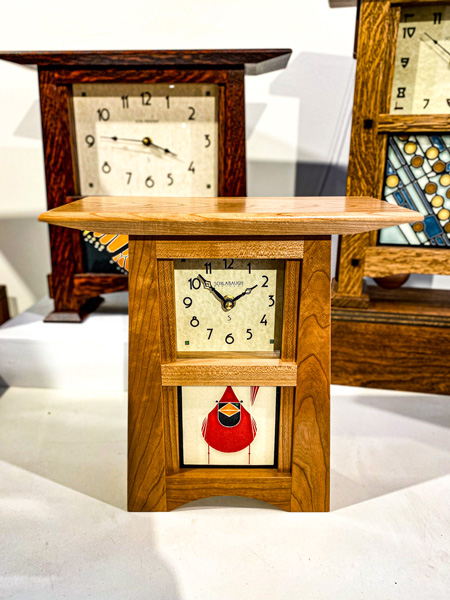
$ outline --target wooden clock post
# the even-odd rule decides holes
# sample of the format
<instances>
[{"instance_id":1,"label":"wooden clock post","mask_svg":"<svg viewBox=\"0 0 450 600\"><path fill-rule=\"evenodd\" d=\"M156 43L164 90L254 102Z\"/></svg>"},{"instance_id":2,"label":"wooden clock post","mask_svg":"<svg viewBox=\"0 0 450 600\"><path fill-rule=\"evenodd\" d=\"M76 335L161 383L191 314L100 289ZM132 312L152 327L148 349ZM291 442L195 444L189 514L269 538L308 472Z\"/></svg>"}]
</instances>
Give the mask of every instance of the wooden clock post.
<instances>
[{"instance_id":1,"label":"wooden clock post","mask_svg":"<svg viewBox=\"0 0 450 600\"><path fill-rule=\"evenodd\" d=\"M330 284L331 234L361 232L423 218L417 213L368 198L183 198L129 199L88 197L49 211L40 217L41 221L76 229L106 229L131 235L130 298L128 482L128 508L133 511L166 511L200 498L224 495L245 496L265 501L288 511L329 511L330 406ZM174 260L200 259L208 261L277 259L285 262L284 279L281 344L279 353L226 352L203 353L187 358L177 350L177 289L174 283ZM256 467L183 466L181 454L182 439L193 433L207 451L199 429L205 430L201 420L182 421L176 392L186 386L201 391L203 386L217 386L221 391L216 400L232 386L275 387L280 390L278 417L273 424L274 431L264 430L264 421L253 422L253 437L272 435L275 441L274 464ZM239 400L230 392L222 410L226 418L245 411ZM254 310L268 311L267 296L263 292L261 306L253 307L243 318L244 329ZM222 427L220 435L225 439L233 428ZM237 298L235 291L234 297L226 296L232 305ZM213 275L211 285L217 285Z\"/></svg>"},{"instance_id":2,"label":"wooden clock post","mask_svg":"<svg viewBox=\"0 0 450 600\"><path fill-rule=\"evenodd\" d=\"M291 50L261 50L208 50L32 52L1 52L0 59L22 64L38 65L47 190L47 204L49 209L61 206L84 194L81 190L79 156L75 132L74 86L92 84L140 85L145 90L146 85L170 84L174 85L195 84L209 84L218 88L218 140L217 189L220 196L241 196L246 194L245 115L244 75L257 75L286 67ZM101 301L100 294L128 289L128 275L120 273L90 271L83 256L84 241L81 233L51 226L50 233L52 272L49 278L50 294L55 303L55 308L45 321L81 322L84 316L96 308ZM119 195L129 194L129 190L122 190ZM124 92L118 91L118 102ZM100 195L111 193L100 189ZM117 195L117 185L112 192ZM150 193L144 186L144 193Z\"/></svg>"},{"instance_id":3,"label":"wooden clock post","mask_svg":"<svg viewBox=\"0 0 450 600\"><path fill-rule=\"evenodd\" d=\"M448 26L450 3L444 0L422 0L418 2L402 0L360 0L357 27L357 68L347 190L348 195L369 195L420 210L425 216L425 223L410 224L395 235L373 232L342 236L332 314L332 383L435 393L450 393L449 373L436 358L444 353L450 342L450 294L443 290L400 288L411 273L450 275L449 203L450 185L448 152L441 140L450 133L450 121L447 83L443 81L440 95L420 81L449 57L441 47L442 57L435 53L434 32ZM421 56L428 51L432 60L430 68L419 72ZM373 277L380 286L366 286L364 277ZM420 31L429 16L429 36Z\"/></svg>"}]
</instances>

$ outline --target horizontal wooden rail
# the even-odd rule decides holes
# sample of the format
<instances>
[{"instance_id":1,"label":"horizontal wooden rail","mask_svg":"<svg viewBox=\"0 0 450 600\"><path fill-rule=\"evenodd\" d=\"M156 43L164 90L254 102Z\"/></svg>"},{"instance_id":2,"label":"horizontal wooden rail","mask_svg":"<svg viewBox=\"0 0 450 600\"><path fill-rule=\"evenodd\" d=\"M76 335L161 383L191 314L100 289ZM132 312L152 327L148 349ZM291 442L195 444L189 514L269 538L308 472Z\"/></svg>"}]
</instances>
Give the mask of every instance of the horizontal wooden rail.
<instances>
[{"instance_id":1,"label":"horizontal wooden rail","mask_svg":"<svg viewBox=\"0 0 450 600\"><path fill-rule=\"evenodd\" d=\"M364 268L364 276L379 277L407 273L450 275L450 257L448 249L414 248L386 246L376 246L366 248Z\"/></svg>"},{"instance_id":2,"label":"horizontal wooden rail","mask_svg":"<svg viewBox=\"0 0 450 600\"><path fill-rule=\"evenodd\" d=\"M378 133L416 133L443 132L450 130L450 115L446 114L440 115L402 115L380 114L378 120L378 125L377 129Z\"/></svg>"},{"instance_id":3,"label":"horizontal wooden rail","mask_svg":"<svg viewBox=\"0 0 450 600\"><path fill-rule=\"evenodd\" d=\"M303 257L304 240L300 239L289 239L287 240L229 240L209 240L187 241L180 240L158 241L156 245L156 254L158 259L203 258L213 259L228 258L248 258L261 259L268 258L297 259Z\"/></svg>"},{"instance_id":4,"label":"horizontal wooden rail","mask_svg":"<svg viewBox=\"0 0 450 600\"><path fill-rule=\"evenodd\" d=\"M295 386L297 382L297 363L285 362L278 359L231 359L227 360L219 359L180 359L175 362L162 365L162 386L177 386L181 385L192 386L219 385L236 385L247 386L256 384L262 386Z\"/></svg>"}]
</instances>

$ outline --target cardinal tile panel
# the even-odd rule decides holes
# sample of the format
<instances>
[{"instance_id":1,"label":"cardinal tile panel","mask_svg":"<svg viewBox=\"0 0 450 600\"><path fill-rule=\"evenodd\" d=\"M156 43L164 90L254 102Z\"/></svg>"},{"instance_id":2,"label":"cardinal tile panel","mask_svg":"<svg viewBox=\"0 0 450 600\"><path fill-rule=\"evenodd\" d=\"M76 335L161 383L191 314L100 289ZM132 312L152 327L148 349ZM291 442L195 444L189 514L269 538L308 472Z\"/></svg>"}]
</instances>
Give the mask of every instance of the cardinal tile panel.
<instances>
[{"instance_id":1,"label":"cardinal tile panel","mask_svg":"<svg viewBox=\"0 0 450 600\"><path fill-rule=\"evenodd\" d=\"M391 203L421 212L425 217L424 221L384 229L380 231L378 243L382 245L427 246L446 249L450 247L450 135L443 134L439 135L389 135L386 169L385 173L383 199Z\"/></svg>"},{"instance_id":2,"label":"cardinal tile panel","mask_svg":"<svg viewBox=\"0 0 450 600\"><path fill-rule=\"evenodd\" d=\"M182 466L259 467L272 467L276 465L277 457L277 442L280 389L275 387L261 387L257 386L247 387L184 387L178 388L180 446L181 462Z\"/></svg>"}]
</instances>

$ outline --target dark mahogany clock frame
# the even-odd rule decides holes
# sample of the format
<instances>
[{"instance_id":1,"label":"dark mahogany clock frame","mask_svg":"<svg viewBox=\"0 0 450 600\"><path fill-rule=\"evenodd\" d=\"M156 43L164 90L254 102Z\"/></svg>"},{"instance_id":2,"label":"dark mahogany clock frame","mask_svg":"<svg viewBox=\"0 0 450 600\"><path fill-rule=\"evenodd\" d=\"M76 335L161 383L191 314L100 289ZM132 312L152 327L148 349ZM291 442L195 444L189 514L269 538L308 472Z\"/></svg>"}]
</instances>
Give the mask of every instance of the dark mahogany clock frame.
<instances>
[{"instance_id":1,"label":"dark mahogany clock frame","mask_svg":"<svg viewBox=\"0 0 450 600\"><path fill-rule=\"evenodd\" d=\"M290 49L257 50L197 50L119 51L31 52L0 52L0 59L26 65L37 65L38 69L47 192L47 204L50 209L66 204L80 195L73 122L72 83L206 83L219 85L219 100L218 195L224 197L246 196L245 112L244 75L256 75L284 68L291 54ZM50 226L52 272L49 278L50 296L54 299L55 309L46 317L45 322L79 322L102 302L99 294L128 290L128 276L121 274L84 273L82 250L82 238L79 232L56 226Z\"/></svg>"}]
</instances>

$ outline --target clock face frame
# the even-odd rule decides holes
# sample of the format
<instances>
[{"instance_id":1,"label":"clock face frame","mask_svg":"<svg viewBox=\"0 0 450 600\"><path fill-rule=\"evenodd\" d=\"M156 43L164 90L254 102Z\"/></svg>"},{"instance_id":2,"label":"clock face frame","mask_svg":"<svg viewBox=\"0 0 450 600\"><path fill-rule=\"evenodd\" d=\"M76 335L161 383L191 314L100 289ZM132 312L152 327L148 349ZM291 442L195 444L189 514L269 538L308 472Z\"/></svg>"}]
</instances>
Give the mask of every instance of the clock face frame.
<instances>
[{"instance_id":1,"label":"clock face frame","mask_svg":"<svg viewBox=\"0 0 450 600\"><path fill-rule=\"evenodd\" d=\"M391 98L390 114L400 115L427 114L450 114L450 6L433 5L402 7L397 42Z\"/></svg>"},{"instance_id":2,"label":"clock face frame","mask_svg":"<svg viewBox=\"0 0 450 600\"><path fill-rule=\"evenodd\" d=\"M179 356L210 352L257 353L265 353L269 356L279 356L281 347L284 292L285 261L277 259L218 258L213 259L182 259L174 261L174 279L177 349Z\"/></svg>"}]
</instances>

